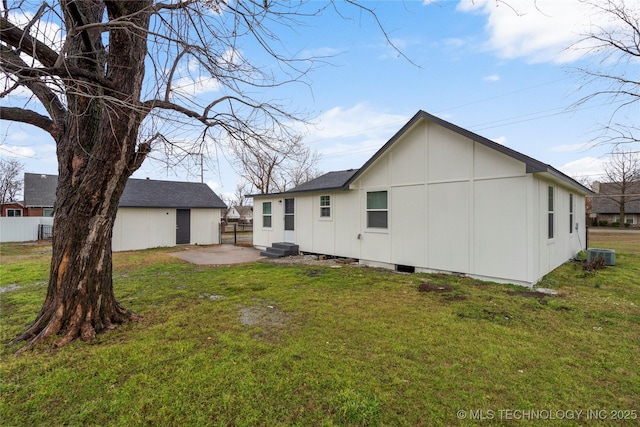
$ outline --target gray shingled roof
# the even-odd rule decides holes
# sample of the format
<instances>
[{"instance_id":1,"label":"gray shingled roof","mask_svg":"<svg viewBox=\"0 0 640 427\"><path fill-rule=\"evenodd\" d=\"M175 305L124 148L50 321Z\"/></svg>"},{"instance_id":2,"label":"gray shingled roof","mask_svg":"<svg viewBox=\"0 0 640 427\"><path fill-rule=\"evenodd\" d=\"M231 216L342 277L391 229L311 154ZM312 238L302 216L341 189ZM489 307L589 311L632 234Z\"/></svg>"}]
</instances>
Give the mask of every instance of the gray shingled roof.
<instances>
[{"instance_id":1,"label":"gray shingled roof","mask_svg":"<svg viewBox=\"0 0 640 427\"><path fill-rule=\"evenodd\" d=\"M588 195L594 193L576 181L553 167L460 127L430 114L420 110L381 148L359 169L352 169L345 171L330 172L306 183L280 194L286 194L335 190L347 190L350 184L362 174L400 138L420 120L427 120L459 134L508 156L524 163L526 167L526 172L542 174L555 181L563 183L574 188L583 194ZM250 197L269 196L257 194Z\"/></svg>"},{"instance_id":2,"label":"gray shingled roof","mask_svg":"<svg viewBox=\"0 0 640 427\"><path fill-rule=\"evenodd\" d=\"M592 191L568 176L549 165L532 158L474 133L421 110L419 110L382 148L372 156L346 184L347 186L356 179L371 165L381 156L401 137L420 120L426 120L432 122L510 157L522 162L526 165L526 173L539 173L544 174L553 179L575 188L577 190L586 195L592 194Z\"/></svg>"},{"instance_id":3,"label":"gray shingled roof","mask_svg":"<svg viewBox=\"0 0 640 427\"><path fill-rule=\"evenodd\" d=\"M226 205L205 183L198 183L150 180L145 179L129 179L119 203L120 207L184 208L216 208L225 209ZM30 206L52 207L55 200L55 191L57 183L57 175L25 174L25 205Z\"/></svg>"},{"instance_id":4,"label":"gray shingled roof","mask_svg":"<svg viewBox=\"0 0 640 427\"><path fill-rule=\"evenodd\" d=\"M598 193L592 197L592 212L599 214L615 214L619 213L619 203L613 200L614 196L621 194L620 185L619 183L600 183ZM626 192L628 201L625 204L625 211L627 214L640 213L640 182L631 184L629 188Z\"/></svg>"},{"instance_id":5,"label":"gray shingled roof","mask_svg":"<svg viewBox=\"0 0 640 427\"><path fill-rule=\"evenodd\" d=\"M227 209L225 204L205 183L176 182L172 181L164 181L141 179L129 179L119 203L119 207L146 207L169 208L216 208Z\"/></svg>"},{"instance_id":6,"label":"gray shingled roof","mask_svg":"<svg viewBox=\"0 0 640 427\"><path fill-rule=\"evenodd\" d=\"M57 184L57 175L52 175L25 173L24 176L24 207L53 207L55 200L55 195Z\"/></svg>"},{"instance_id":7,"label":"gray shingled roof","mask_svg":"<svg viewBox=\"0 0 640 427\"><path fill-rule=\"evenodd\" d=\"M348 169L350 170L328 172L314 179L285 192L287 194L292 193L313 192L322 190L343 189L345 183L359 170L355 169Z\"/></svg>"}]
</instances>

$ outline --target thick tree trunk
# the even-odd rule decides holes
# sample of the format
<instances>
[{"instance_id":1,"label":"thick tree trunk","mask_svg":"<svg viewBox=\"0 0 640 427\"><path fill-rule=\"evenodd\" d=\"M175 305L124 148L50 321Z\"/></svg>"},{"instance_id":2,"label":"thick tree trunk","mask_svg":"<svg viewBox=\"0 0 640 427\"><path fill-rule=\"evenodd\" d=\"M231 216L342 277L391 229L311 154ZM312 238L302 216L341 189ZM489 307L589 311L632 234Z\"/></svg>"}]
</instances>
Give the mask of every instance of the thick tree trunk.
<instances>
[{"instance_id":1,"label":"thick tree trunk","mask_svg":"<svg viewBox=\"0 0 640 427\"><path fill-rule=\"evenodd\" d=\"M74 67L89 70L111 83L105 87L88 78L75 78L65 81L67 110L64 119L58 119L54 126L61 131L55 133L59 173L56 196L52 260L47 295L40 313L33 324L14 342L29 341L23 349L37 344L51 336L59 336L53 346L62 346L77 338L92 340L96 334L114 328L117 324L136 319L137 315L121 306L115 299L112 281L112 232L120 198L129 177L141 164L149 150L148 144L138 144L138 134L143 114L140 101L146 51L146 29L149 24L150 0L121 2L84 2L64 1L65 22L70 33L78 26L101 22L105 9L111 19L122 18L133 25L112 29L109 33L109 49L104 48L99 25L82 31L70 41L66 62Z\"/></svg>"},{"instance_id":2,"label":"thick tree trunk","mask_svg":"<svg viewBox=\"0 0 640 427\"><path fill-rule=\"evenodd\" d=\"M41 312L32 326L15 341L27 340L29 346L36 345L49 336L60 335L54 346L61 346L78 337L84 340L92 340L96 334L113 328L118 324L138 318L136 314L122 307L115 299L112 284L112 231L118 207L118 202L131 171L126 168L120 152L121 147L113 141L109 144L102 140L101 159L112 167L97 169L91 166L96 159L71 156L70 168L60 167L58 182L53 233L53 252L48 290ZM110 156L105 148L110 145L113 149ZM61 160L69 157L62 155ZM85 168L84 161L90 166Z\"/></svg>"}]
</instances>

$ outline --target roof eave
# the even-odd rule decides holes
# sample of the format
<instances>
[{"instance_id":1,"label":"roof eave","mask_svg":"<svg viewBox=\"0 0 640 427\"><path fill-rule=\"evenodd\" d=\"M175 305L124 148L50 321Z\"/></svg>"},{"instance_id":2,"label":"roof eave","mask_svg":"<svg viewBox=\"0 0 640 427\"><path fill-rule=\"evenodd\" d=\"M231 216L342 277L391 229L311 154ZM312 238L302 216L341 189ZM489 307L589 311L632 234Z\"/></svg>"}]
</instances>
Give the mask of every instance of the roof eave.
<instances>
[{"instance_id":1,"label":"roof eave","mask_svg":"<svg viewBox=\"0 0 640 427\"><path fill-rule=\"evenodd\" d=\"M576 189L580 194L587 195L594 194L592 191L563 173L548 165L526 155L490 140L482 136L444 120L438 117L420 110L395 134L390 138L388 142L371 157L345 184L347 188L367 169L379 158L399 139L410 129L417 123L422 120L426 120L432 122L497 151L516 160L523 162L526 167L526 173L535 174L540 174L550 179L566 186L570 186Z\"/></svg>"},{"instance_id":2,"label":"roof eave","mask_svg":"<svg viewBox=\"0 0 640 427\"><path fill-rule=\"evenodd\" d=\"M267 198L282 197L292 195L308 194L319 193L334 192L339 191L349 191L349 185L342 185L344 186L335 187L319 188L306 190L294 191L288 191L276 193L256 194L249 195L245 195L245 197L250 198Z\"/></svg>"},{"instance_id":3,"label":"roof eave","mask_svg":"<svg viewBox=\"0 0 640 427\"><path fill-rule=\"evenodd\" d=\"M533 173L534 175L543 177L546 179L564 186L568 186L573 188L580 194L587 196L596 194L591 190L559 171L549 166L545 170L541 171L531 171L527 170L527 173Z\"/></svg>"}]
</instances>

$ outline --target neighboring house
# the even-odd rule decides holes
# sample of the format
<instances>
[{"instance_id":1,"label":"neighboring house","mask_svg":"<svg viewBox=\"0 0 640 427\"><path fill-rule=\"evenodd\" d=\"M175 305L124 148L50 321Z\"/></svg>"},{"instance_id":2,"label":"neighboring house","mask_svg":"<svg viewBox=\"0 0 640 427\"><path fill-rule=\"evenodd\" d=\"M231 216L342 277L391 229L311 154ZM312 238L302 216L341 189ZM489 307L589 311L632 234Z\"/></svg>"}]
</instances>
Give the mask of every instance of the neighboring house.
<instances>
[{"instance_id":1,"label":"neighboring house","mask_svg":"<svg viewBox=\"0 0 640 427\"><path fill-rule=\"evenodd\" d=\"M5 203L1 205L1 209L0 216L3 217L19 217L26 216L27 210L24 206L24 202L14 201L12 202Z\"/></svg>"},{"instance_id":2,"label":"neighboring house","mask_svg":"<svg viewBox=\"0 0 640 427\"><path fill-rule=\"evenodd\" d=\"M129 179L119 202L119 207L114 227L112 244L114 251L132 250L163 246L170 247L179 244L219 244L219 226L222 209L226 208L225 204L206 184L142 179ZM52 210L54 204L57 175L25 174L25 204L28 199L32 206L41 206L45 214L48 205Z\"/></svg>"},{"instance_id":3,"label":"neighboring house","mask_svg":"<svg viewBox=\"0 0 640 427\"><path fill-rule=\"evenodd\" d=\"M234 206L227 210L225 218L227 222L252 223L253 219L253 206Z\"/></svg>"},{"instance_id":4,"label":"neighboring house","mask_svg":"<svg viewBox=\"0 0 640 427\"><path fill-rule=\"evenodd\" d=\"M595 215L597 223L606 221L609 226L613 223L625 224L629 224L629 227L640 227L640 182L636 182L629 184L625 192L625 218L620 218L620 202L622 194L621 188L621 184L616 182L602 183L597 181L593 183L593 189L596 194L591 197L592 201L592 214Z\"/></svg>"},{"instance_id":5,"label":"neighboring house","mask_svg":"<svg viewBox=\"0 0 640 427\"><path fill-rule=\"evenodd\" d=\"M3 204L1 217L53 217L53 207L55 200L55 194L57 183L57 176L41 174L24 173L24 202L12 202L8 204Z\"/></svg>"},{"instance_id":6,"label":"neighboring house","mask_svg":"<svg viewBox=\"0 0 640 427\"><path fill-rule=\"evenodd\" d=\"M52 175L24 173L24 202L12 202L10 207L9 204L2 204L2 217L53 217L53 208L57 183L57 176Z\"/></svg>"},{"instance_id":7,"label":"neighboring house","mask_svg":"<svg viewBox=\"0 0 640 427\"><path fill-rule=\"evenodd\" d=\"M279 241L298 244L300 251L356 259L362 264L405 271L458 273L486 280L532 286L546 274L586 248L585 198L591 191L552 167L420 110L416 115L358 170L331 172L283 193L254 196L254 246L262 250Z\"/></svg>"}]
</instances>

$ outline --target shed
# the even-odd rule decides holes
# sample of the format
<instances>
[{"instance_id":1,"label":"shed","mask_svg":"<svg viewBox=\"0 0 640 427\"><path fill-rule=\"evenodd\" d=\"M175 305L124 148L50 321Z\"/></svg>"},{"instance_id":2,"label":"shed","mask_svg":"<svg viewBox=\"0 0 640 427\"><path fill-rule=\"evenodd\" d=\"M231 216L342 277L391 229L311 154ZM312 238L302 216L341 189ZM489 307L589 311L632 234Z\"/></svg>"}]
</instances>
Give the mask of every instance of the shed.
<instances>
[{"instance_id":1,"label":"shed","mask_svg":"<svg viewBox=\"0 0 640 427\"><path fill-rule=\"evenodd\" d=\"M204 183L181 182L144 179L129 179L119 202L119 207L113 231L112 246L114 251L132 250L156 247L170 247L179 244L216 244L220 242L219 227L221 212L227 205ZM49 208L53 214L57 176L51 175L25 173L25 204L31 208L38 207L42 209L41 216L47 213Z\"/></svg>"}]
</instances>

